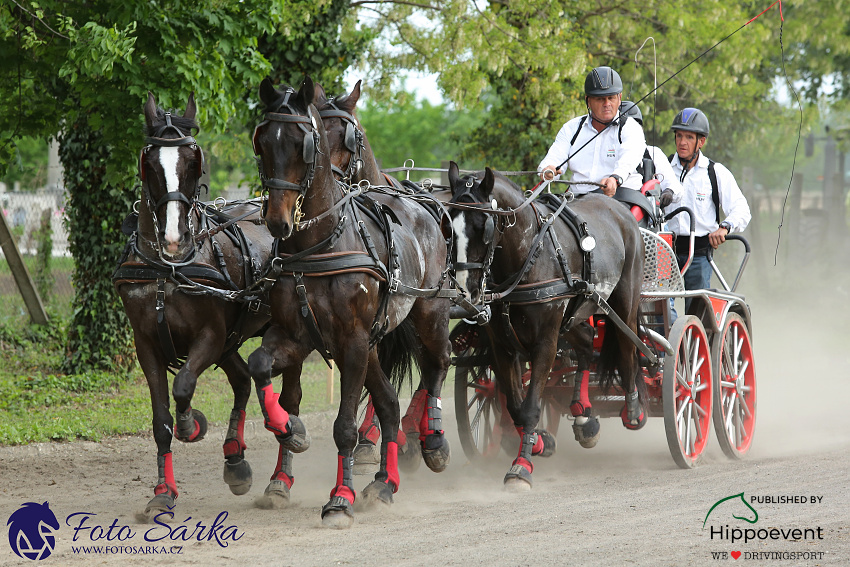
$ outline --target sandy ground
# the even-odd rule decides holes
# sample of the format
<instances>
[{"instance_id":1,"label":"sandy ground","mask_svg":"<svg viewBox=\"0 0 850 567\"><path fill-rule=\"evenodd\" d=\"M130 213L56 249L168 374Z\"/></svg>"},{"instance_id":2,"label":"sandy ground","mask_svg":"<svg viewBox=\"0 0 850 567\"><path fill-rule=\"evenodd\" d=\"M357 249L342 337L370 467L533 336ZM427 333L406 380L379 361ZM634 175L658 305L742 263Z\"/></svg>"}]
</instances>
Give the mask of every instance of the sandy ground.
<instances>
[{"instance_id":1,"label":"sandy ground","mask_svg":"<svg viewBox=\"0 0 850 567\"><path fill-rule=\"evenodd\" d=\"M533 491L523 494L504 493L501 480L512 460L507 454L483 468L466 462L454 426L453 403L444 403L453 458L448 470L438 476L424 468L404 476L393 507L358 511L354 526L345 532L322 528L319 513L335 480L335 450L330 433L333 414L306 414L305 419L315 445L295 460L295 481L290 508L268 511L254 507L276 462L276 443L257 420L247 424L248 458L254 470L254 485L248 496L233 496L221 479L223 428L213 428L206 439L194 445L174 444L175 473L181 491L172 528L137 523L136 516L150 499L155 478L155 445L150 437L114 438L99 444L85 442L0 448L0 519L6 519L25 502L49 502L61 525L53 554L42 562L46 565L120 564L139 565L465 565L708 565L739 562L758 565L850 565L850 433L847 415L850 357L847 308L828 319L823 309L789 307L781 301L753 301L759 394L757 435L747 460L728 461L714 441L699 468L678 470L668 452L662 419L656 417L642 431L627 432L616 419L602 419L602 438L595 449L583 450L572 440L568 424L562 425L557 455L535 461ZM93 544L85 531L75 543L65 518L79 511L94 514L87 525L136 533L129 541L97 541L114 547L101 554L84 554L73 546ZM711 526L747 529L819 529L820 538L734 542L711 537ZM214 541L180 540L179 526L210 525L224 511L224 524L241 537L224 548ZM718 500L743 492L758 513L758 522L752 525L732 517L750 515L743 505L716 508L704 529L705 516ZM128 546L179 549L180 554L130 554L117 546ZM0 542L0 566L31 563L14 555L9 545ZM813 555L752 559L754 552L807 552ZM144 542L143 534L153 527L153 537L170 534L178 541ZM780 503L763 497L806 496L806 503ZM359 475L354 484L359 491L372 479ZM721 552L742 552L738 560Z\"/></svg>"}]
</instances>

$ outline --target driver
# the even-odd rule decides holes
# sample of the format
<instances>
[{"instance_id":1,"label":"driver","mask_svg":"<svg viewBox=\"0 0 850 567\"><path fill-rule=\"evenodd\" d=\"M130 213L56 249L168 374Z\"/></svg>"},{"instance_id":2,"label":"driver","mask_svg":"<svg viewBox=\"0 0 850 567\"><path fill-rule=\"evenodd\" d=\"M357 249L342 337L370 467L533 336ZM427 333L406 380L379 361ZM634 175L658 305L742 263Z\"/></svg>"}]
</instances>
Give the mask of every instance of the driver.
<instances>
[{"instance_id":1,"label":"driver","mask_svg":"<svg viewBox=\"0 0 850 567\"><path fill-rule=\"evenodd\" d=\"M620 186L639 190L642 184L642 177L636 171L641 162L646 146L643 130L637 122L619 114L623 85L620 76L610 67L602 66L594 69L586 76L585 91L588 114L573 119L565 123L558 133L554 142L538 167L542 175L547 171L560 176L564 162L573 175L571 181L588 181L601 184L603 193L611 198ZM577 195L587 193L596 189L591 185L576 185L570 190Z\"/></svg>"}]
</instances>

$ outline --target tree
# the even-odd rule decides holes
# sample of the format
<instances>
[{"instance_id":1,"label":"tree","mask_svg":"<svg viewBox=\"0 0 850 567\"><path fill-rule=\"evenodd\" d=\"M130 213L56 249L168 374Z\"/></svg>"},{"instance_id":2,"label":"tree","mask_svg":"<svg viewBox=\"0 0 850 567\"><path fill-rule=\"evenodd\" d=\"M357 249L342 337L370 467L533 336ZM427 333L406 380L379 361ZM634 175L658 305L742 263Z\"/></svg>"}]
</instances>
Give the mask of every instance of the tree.
<instances>
[{"instance_id":1,"label":"tree","mask_svg":"<svg viewBox=\"0 0 850 567\"><path fill-rule=\"evenodd\" d=\"M322 15L335 1L279 0L273 2L213 0L200 8L197 2L178 0L166 2L94 0L83 4L52 0L37 2L13 0L0 6L0 85L5 96L0 101L0 175L13 155L12 145L24 134L45 138L58 135L69 197L67 223L76 264L74 318L69 329L67 371L121 367L132 361L128 325L109 278L125 241L119 227L138 195L134 181L137 156L142 144L141 109L148 90L154 91L164 108L182 107L191 91L200 102L198 121L213 132L256 122L255 87L273 68L258 46L258 38L275 36L297 38L301 47L310 41L297 34L302 25L312 23L321 29ZM329 24L336 32L340 23L336 19Z\"/></svg>"}]
</instances>

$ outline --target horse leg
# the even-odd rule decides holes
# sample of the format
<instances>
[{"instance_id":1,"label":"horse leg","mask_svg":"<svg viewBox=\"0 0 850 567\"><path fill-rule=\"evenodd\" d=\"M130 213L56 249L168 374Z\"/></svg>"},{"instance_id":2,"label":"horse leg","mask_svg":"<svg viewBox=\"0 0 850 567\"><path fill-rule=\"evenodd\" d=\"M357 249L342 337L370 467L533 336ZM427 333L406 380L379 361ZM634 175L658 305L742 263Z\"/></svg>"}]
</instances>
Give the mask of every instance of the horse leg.
<instances>
[{"instance_id":1,"label":"horse leg","mask_svg":"<svg viewBox=\"0 0 850 567\"><path fill-rule=\"evenodd\" d=\"M613 325L609 325L603 345L603 355L613 357L619 374L621 385L625 394L625 403L620 415L624 426L631 430L641 429L647 421L647 415L644 406L646 395L646 385L643 379L638 379L637 349L634 343ZM642 270L642 259L636 254L627 254L620 281L613 291L608 301L611 307L636 335L638 331L638 320L640 285ZM637 249L626 240L626 250ZM607 349L605 342L610 338L611 342Z\"/></svg>"},{"instance_id":2,"label":"horse leg","mask_svg":"<svg viewBox=\"0 0 850 567\"><path fill-rule=\"evenodd\" d=\"M198 377L208 368L217 361L218 357L223 350L225 338L223 333L216 333L211 326L201 330L189 348L185 362L173 379L172 392L175 402L175 415L176 421L174 435L177 439L183 442L195 442L203 439L207 431L207 420L203 413L198 410L191 408L191 403L197 383ZM224 328L223 323L219 328Z\"/></svg>"},{"instance_id":3,"label":"horse leg","mask_svg":"<svg viewBox=\"0 0 850 567\"><path fill-rule=\"evenodd\" d=\"M591 448L598 443L600 427L598 416L592 414L592 407L589 397L588 389L590 364L593 356L593 344L594 328L587 322L583 322L567 332L565 336L575 350L578 361L576 373L576 378L570 410L575 420L572 427L576 439L582 447Z\"/></svg>"},{"instance_id":4,"label":"horse leg","mask_svg":"<svg viewBox=\"0 0 850 567\"><path fill-rule=\"evenodd\" d=\"M294 483L293 464L294 454L279 443L279 452L276 466L262 497L257 500L258 507L269 509L279 509L287 506L290 499L290 489ZM292 416L300 413L300 403L302 396L300 380L303 360L307 355L308 351L302 351L298 354L297 361L282 369L282 390L277 403Z\"/></svg>"},{"instance_id":5,"label":"horse leg","mask_svg":"<svg viewBox=\"0 0 850 567\"><path fill-rule=\"evenodd\" d=\"M336 483L330 494L330 500L323 506L321 514L323 526L341 529L349 528L354 522L353 506L356 496L353 486L352 473L353 461L352 454L357 441L357 426L356 417L360 396L364 385L369 356L363 356L369 351L367 333L363 332L361 337L348 337L347 347L338 359L341 379L340 405L333 429L334 440L338 450L338 462Z\"/></svg>"},{"instance_id":6,"label":"horse leg","mask_svg":"<svg viewBox=\"0 0 850 567\"><path fill-rule=\"evenodd\" d=\"M412 397L411 401L405 414L401 421L401 426L398 437L399 455L399 465L405 472L412 473L418 469L422 460L421 447L419 440L420 426L428 397L428 392L420 382Z\"/></svg>"},{"instance_id":7,"label":"horse leg","mask_svg":"<svg viewBox=\"0 0 850 567\"><path fill-rule=\"evenodd\" d=\"M441 400L441 389L450 365L451 344L449 338L449 305L447 300L420 300L416 301L410 314L410 318L414 323L422 348L420 359L421 384L427 392L427 396L419 427L419 437L423 459L428 468L435 472L442 472L449 464L451 455L449 443L444 434L442 425Z\"/></svg>"},{"instance_id":8,"label":"horse leg","mask_svg":"<svg viewBox=\"0 0 850 567\"><path fill-rule=\"evenodd\" d=\"M254 380L258 398L263 415L265 428L275 434L278 441L283 447L295 453L300 453L309 449L311 439L305 425L297 416L286 411L279 403L280 394L274 392L271 379L287 367L291 352L288 348L292 343L286 339L281 327L273 326L264 334L261 346L249 356L248 365L251 376Z\"/></svg>"},{"instance_id":9,"label":"horse leg","mask_svg":"<svg viewBox=\"0 0 850 567\"><path fill-rule=\"evenodd\" d=\"M146 378L150 393L152 409L152 423L154 439L157 446L157 459L158 483L154 490L155 497L149 501L144 511L144 519L151 520L161 513L167 513L174 508L178 492L173 470L171 446L173 426L173 418L170 411L170 399L168 389L167 364L158 346L154 347L148 338L137 334L136 339L137 356Z\"/></svg>"},{"instance_id":10,"label":"horse leg","mask_svg":"<svg viewBox=\"0 0 850 567\"><path fill-rule=\"evenodd\" d=\"M379 465L381 460L380 451L378 447L378 441L381 437L381 432L380 423L375 411L371 394L367 399L367 403L364 418L358 430L358 443L354 450L353 459L354 457L353 474L357 475L364 474L370 474L374 469L375 465ZM370 368L367 372L367 376L374 371Z\"/></svg>"},{"instance_id":11,"label":"horse leg","mask_svg":"<svg viewBox=\"0 0 850 567\"><path fill-rule=\"evenodd\" d=\"M223 446L225 460L223 478L233 494L240 495L246 494L252 486L252 470L248 462L245 458L245 450L247 446L244 439L244 429L247 403L251 392L251 377L246 363L238 353L234 354L219 363L226 374L234 393L234 404L230 414L228 427Z\"/></svg>"},{"instance_id":12,"label":"horse leg","mask_svg":"<svg viewBox=\"0 0 850 567\"><path fill-rule=\"evenodd\" d=\"M388 505L394 501L392 496L398 489L400 485L398 466L398 452L397 435L399 428L399 406L396 392L384 373L378 361L376 349L371 349L370 354L370 361L366 375L365 385L371 393L371 398L380 421L382 441L380 449L379 469L375 476L374 481L363 490L362 495L366 503L382 503Z\"/></svg>"},{"instance_id":13,"label":"horse leg","mask_svg":"<svg viewBox=\"0 0 850 567\"><path fill-rule=\"evenodd\" d=\"M548 378L557 350L557 335L553 333L551 338L537 337L533 344L538 345L531 354L531 374L528 387L518 412L513 409L514 423L521 438L518 454L504 480L505 489L514 492L531 490L533 465L531 461L532 455L547 456L555 452L555 439L547 432L537 430L541 411L540 393Z\"/></svg>"}]
</instances>

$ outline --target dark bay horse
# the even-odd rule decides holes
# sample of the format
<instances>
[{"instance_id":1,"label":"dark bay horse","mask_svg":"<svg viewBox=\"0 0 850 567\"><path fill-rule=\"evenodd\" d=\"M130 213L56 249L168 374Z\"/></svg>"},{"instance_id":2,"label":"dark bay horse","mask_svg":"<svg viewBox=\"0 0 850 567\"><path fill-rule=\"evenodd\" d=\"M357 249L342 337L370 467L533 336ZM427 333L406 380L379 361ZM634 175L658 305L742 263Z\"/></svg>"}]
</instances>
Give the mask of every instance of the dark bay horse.
<instances>
[{"instance_id":1,"label":"dark bay horse","mask_svg":"<svg viewBox=\"0 0 850 567\"><path fill-rule=\"evenodd\" d=\"M288 87L277 90L267 78L260 86L260 98L266 108L265 119L256 128L253 139L264 189L269 194L264 219L276 242L276 257L272 264L279 278L271 291L272 327L265 333L262 344L249 358L249 367L258 389L271 388L271 376L283 375L280 405L266 403L267 422L282 427L297 414L300 395L298 381L303 360L313 350L337 361L341 376L340 408L334 424L334 439L338 449L337 479L328 503L321 509L324 526L349 527L353 520L352 453L357 441L356 410L364 385L372 396L382 431L381 464L373 482L363 491L366 498L389 503L399 486L397 434L399 423L398 397L383 368L394 369L396 360L416 356L429 392L423 457L430 467L440 470L448 463L448 448L441 425L440 388L449 366L450 346L448 337L449 299L437 296L447 284L447 245L440 227L418 203L381 197L366 202L366 211L353 203L357 191L337 181L332 172L327 134L314 104L315 86L308 77L298 91Z\"/></svg>"},{"instance_id":2,"label":"dark bay horse","mask_svg":"<svg viewBox=\"0 0 850 567\"><path fill-rule=\"evenodd\" d=\"M362 93L359 80L349 93L329 99L320 85L316 85L315 102L327 132L332 167L338 178L351 185L356 185L363 181L368 181L370 186L395 186L400 188L398 181L382 173L366 136L356 116L356 106ZM400 467L412 472L420 465L420 443L426 442L427 428L422 424L428 397L436 395L420 385L414 393L413 398L404 417L398 439ZM381 430L375 426L376 417L371 399L367 405L364 419L359 429L359 441L354 453L355 468L379 463L377 444ZM435 218L444 223L444 235L450 235L449 218L439 206L435 211ZM375 196L377 200L393 207L398 197ZM422 195L425 204L431 200Z\"/></svg>"},{"instance_id":3,"label":"dark bay horse","mask_svg":"<svg viewBox=\"0 0 850 567\"><path fill-rule=\"evenodd\" d=\"M238 294L254 280L268 257L273 241L265 228L249 222L259 217L259 206L249 203L217 212L197 202L203 170L203 152L190 134L197 129L194 97L190 94L184 115L172 115L157 107L152 93L144 107L147 139L139 164L142 189L137 222L130 216L125 231L133 234L113 279L132 327L138 359L149 386L153 416L153 433L158 449L158 483L144 512L150 517L173 509L178 493L172 460L171 438L191 443L202 439L208 429L205 416L190 406L199 375L214 363L223 368L234 391L234 403L224 444L224 479L234 494L247 494L252 482L252 471L244 456L244 436L245 408L251 392L251 375L237 350L243 339L255 335L269 320L268 314L261 314L261 297L253 297L253 310L243 301L228 300L224 294ZM177 369L169 396L168 370ZM176 424L170 412L170 396L175 400Z\"/></svg>"},{"instance_id":4,"label":"dark bay horse","mask_svg":"<svg viewBox=\"0 0 850 567\"><path fill-rule=\"evenodd\" d=\"M521 437L520 451L505 479L506 488L521 490L531 488L532 454L545 456L554 452L554 437L537 429L541 411L540 394L555 359L560 334L575 347L579 362L572 410L576 418L576 438L592 447L598 434L598 422L592 418L587 390L588 371L593 353L593 329L585 321L598 310L598 303L586 299L581 281L589 283L631 330L636 334L643 265L643 242L634 218L623 205L603 195L589 194L569 204L598 242L589 265L579 245L582 233L576 234L540 200L528 203L521 189L507 178L490 170L462 178L454 161L449 170L453 224L455 233L456 263L469 269L457 272L459 285L469 290L474 303L495 299L488 333L491 364L501 391L506 394L508 411ZM616 375L628 401L621 415L626 428L642 427L646 417L641 406L645 384L637 379L636 345L612 324L607 326L597 367L604 384L609 387ZM530 362L531 375L527 391L523 393L522 375L525 362Z\"/></svg>"}]
</instances>

